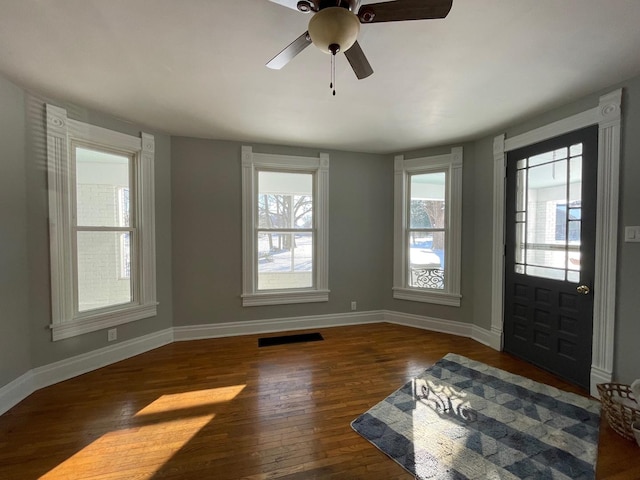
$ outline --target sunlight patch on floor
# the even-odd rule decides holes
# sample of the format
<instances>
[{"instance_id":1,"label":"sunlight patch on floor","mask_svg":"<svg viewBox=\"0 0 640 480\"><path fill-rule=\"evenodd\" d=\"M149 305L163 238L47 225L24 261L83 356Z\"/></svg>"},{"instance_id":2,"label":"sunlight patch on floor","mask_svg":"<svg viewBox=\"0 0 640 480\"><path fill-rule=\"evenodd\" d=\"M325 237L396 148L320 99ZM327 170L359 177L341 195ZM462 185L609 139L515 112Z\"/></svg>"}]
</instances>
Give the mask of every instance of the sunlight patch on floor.
<instances>
[{"instance_id":1,"label":"sunlight patch on floor","mask_svg":"<svg viewBox=\"0 0 640 480\"><path fill-rule=\"evenodd\" d=\"M159 398L128 419L122 419L121 427L117 430L107 433L41 477L42 480L69 480L90 478L124 478L151 479L182 448L216 417L215 407L232 400L244 389L245 385L234 386L165 395Z\"/></svg>"},{"instance_id":2,"label":"sunlight patch on floor","mask_svg":"<svg viewBox=\"0 0 640 480\"><path fill-rule=\"evenodd\" d=\"M235 398L245 387L245 385L237 385L233 386L179 393L162 396L152 403L138 412L135 416L148 415L171 412L178 410L185 410L206 407L208 404L212 406L221 403L227 402Z\"/></svg>"}]
</instances>

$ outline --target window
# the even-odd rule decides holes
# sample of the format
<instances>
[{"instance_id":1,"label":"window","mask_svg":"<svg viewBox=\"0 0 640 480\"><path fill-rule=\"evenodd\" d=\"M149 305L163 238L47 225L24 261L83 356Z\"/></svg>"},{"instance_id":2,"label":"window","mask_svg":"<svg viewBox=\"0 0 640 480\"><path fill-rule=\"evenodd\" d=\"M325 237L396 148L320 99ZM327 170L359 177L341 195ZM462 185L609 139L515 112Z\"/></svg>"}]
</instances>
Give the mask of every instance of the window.
<instances>
[{"instance_id":1,"label":"window","mask_svg":"<svg viewBox=\"0 0 640 480\"><path fill-rule=\"evenodd\" d=\"M394 206L394 298L456 306L460 306L461 219L462 170L462 147L452 148L451 154L407 160L402 156L396 156L395 163Z\"/></svg>"},{"instance_id":2,"label":"window","mask_svg":"<svg viewBox=\"0 0 640 480\"><path fill-rule=\"evenodd\" d=\"M153 168L154 138L146 133L139 138L68 119L65 110L47 104L47 151L49 186L51 280L52 290L52 323L53 339L58 340L156 315Z\"/></svg>"},{"instance_id":3,"label":"window","mask_svg":"<svg viewBox=\"0 0 640 480\"><path fill-rule=\"evenodd\" d=\"M328 155L322 154L317 158L274 155L253 153L251 147L242 147L243 187L243 306L315 302L328 301L328 176L329 160Z\"/></svg>"}]
</instances>

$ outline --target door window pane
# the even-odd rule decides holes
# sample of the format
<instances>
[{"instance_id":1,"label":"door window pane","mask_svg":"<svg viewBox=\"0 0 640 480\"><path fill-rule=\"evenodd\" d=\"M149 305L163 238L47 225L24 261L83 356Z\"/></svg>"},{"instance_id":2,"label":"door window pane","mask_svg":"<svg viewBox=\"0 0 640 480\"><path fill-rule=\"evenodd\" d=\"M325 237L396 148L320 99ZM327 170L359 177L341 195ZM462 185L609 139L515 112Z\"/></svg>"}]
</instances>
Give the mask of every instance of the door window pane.
<instances>
[{"instance_id":1,"label":"door window pane","mask_svg":"<svg viewBox=\"0 0 640 480\"><path fill-rule=\"evenodd\" d=\"M515 236L515 272L532 276L578 282L580 269L581 213L582 165L582 145L578 144L567 148L562 148L537 155L517 162Z\"/></svg>"}]
</instances>

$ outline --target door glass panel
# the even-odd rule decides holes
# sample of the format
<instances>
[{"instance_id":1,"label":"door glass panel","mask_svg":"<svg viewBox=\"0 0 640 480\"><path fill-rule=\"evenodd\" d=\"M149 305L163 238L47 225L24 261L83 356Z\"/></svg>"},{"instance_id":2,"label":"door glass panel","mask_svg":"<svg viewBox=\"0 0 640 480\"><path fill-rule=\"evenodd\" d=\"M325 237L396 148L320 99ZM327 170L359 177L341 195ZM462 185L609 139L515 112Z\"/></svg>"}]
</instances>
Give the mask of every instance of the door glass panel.
<instances>
[{"instance_id":1,"label":"door glass panel","mask_svg":"<svg viewBox=\"0 0 640 480\"><path fill-rule=\"evenodd\" d=\"M583 147L582 142L578 144L572 145L570 148L570 153L571 157L582 155L583 151Z\"/></svg>"},{"instance_id":2,"label":"door glass panel","mask_svg":"<svg viewBox=\"0 0 640 480\"><path fill-rule=\"evenodd\" d=\"M516 183L517 194L516 199L516 215L526 212L526 191L527 187L526 185L527 175L526 162L518 162L518 169Z\"/></svg>"},{"instance_id":3,"label":"door glass panel","mask_svg":"<svg viewBox=\"0 0 640 480\"><path fill-rule=\"evenodd\" d=\"M582 198L581 180L582 176L582 156L580 155L576 157L573 157L570 161L570 169L569 173L570 177L569 188L569 203L579 202Z\"/></svg>"},{"instance_id":4,"label":"door glass panel","mask_svg":"<svg viewBox=\"0 0 640 480\"><path fill-rule=\"evenodd\" d=\"M515 269L516 273L545 278L578 282L580 267L581 218L582 160L582 143L546 152L517 162L515 228Z\"/></svg>"},{"instance_id":5,"label":"door glass panel","mask_svg":"<svg viewBox=\"0 0 640 480\"><path fill-rule=\"evenodd\" d=\"M531 167L559 160L566 159L568 150L566 147L564 147L559 149L543 153L533 156L528 159L528 166Z\"/></svg>"},{"instance_id":6,"label":"door glass panel","mask_svg":"<svg viewBox=\"0 0 640 480\"><path fill-rule=\"evenodd\" d=\"M516 263L523 264L525 263L524 258L524 254L525 252L523 248L525 244L524 240L525 236L525 226L526 226L524 222L516 222L516 245L520 246L516 250L515 258Z\"/></svg>"}]
</instances>

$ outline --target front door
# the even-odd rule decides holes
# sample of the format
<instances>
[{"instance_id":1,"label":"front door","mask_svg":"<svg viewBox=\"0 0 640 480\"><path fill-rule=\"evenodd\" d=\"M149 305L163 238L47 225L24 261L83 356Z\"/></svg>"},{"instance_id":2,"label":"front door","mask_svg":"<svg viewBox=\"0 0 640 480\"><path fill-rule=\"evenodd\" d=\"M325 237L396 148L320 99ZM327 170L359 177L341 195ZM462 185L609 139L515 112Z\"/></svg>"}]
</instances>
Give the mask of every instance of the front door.
<instances>
[{"instance_id":1,"label":"front door","mask_svg":"<svg viewBox=\"0 0 640 480\"><path fill-rule=\"evenodd\" d=\"M507 158L506 227L504 331L504 350L588 389L589 385L592 347L593 309L593 288L595 253L595 227L598 144L598 126L593 126L533 145L509 152Z\"/></svg>"}]
</instances>

